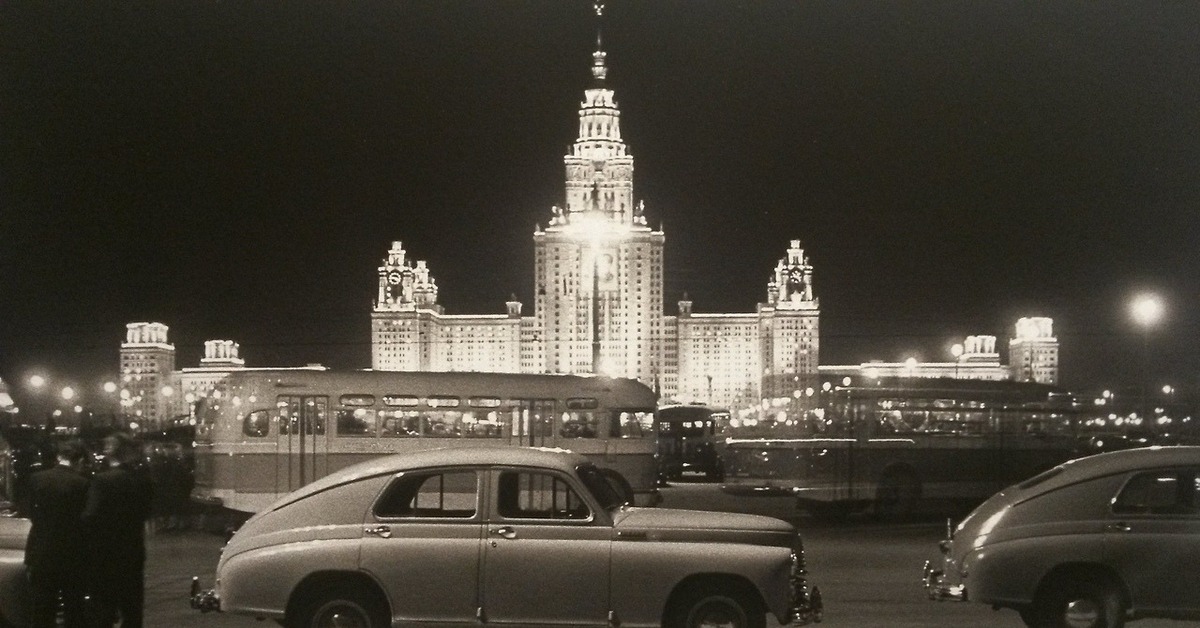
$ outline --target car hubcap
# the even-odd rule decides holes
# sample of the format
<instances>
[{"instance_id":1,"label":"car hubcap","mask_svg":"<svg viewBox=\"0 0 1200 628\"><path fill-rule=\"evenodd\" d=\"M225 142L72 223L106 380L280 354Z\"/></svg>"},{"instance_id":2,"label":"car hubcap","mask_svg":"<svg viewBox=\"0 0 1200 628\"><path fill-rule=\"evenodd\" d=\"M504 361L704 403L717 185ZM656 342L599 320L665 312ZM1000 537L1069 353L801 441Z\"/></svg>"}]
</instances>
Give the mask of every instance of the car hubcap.
<instances>
[{"instance_id":1,"label":"car hubcap","mask_svg":"<svg viewBox=\"0 0 1200 628\"><path fill-rule=\"evenodd\" d=\"M357 607L341 604L329 606L317 614L313 623L314 628L371 628L371 624L363 611Z\"/></svg>"},{"instance_id":2,"label":"car hubcap","mask_svg":"<svg viewBox=\"0 0 1200 628\"><path fill-rule=\"evenodd\" d=\"M745 617L736 607L732 607L728 603L716 601L710 601L697 606L692 614L692 620L687 624L692 628L743 628L746 624Z\"/></svg>"},{"instance_id":3,"label":"car hubcap","mask_svg":"<svg viewBox=\"0 0 1200 628\"><path fill-rule=\"evenodd\" d=\"M1064 617L1066 625L1072 628L1091 628L1099 626L1100 615L1100 608L1093 600L1085 599L1080 599L1069 602L1065 607Z\"/></svg>"}]
</instances>

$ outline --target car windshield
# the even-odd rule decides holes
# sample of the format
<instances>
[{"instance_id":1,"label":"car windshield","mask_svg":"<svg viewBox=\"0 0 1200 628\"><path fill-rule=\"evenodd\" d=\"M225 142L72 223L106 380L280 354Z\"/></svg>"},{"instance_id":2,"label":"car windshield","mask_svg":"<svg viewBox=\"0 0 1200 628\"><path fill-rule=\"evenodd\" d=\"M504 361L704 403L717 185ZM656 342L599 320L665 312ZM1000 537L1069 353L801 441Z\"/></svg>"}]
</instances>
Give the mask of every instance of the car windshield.
<instances>
[{"instance_id":1,"label":"car windshield","mask_svg":"<svg viewBox=\"0 0 1200 628\"><path fill-rule=\"evenodd\" d=\"M624 505L628 500L622 495L622 491L614 484L616 479L610 479L615 472L605 469L601 469L589 463L578 467L576 471L579 477L590 492L605 510L610 510Z\"/></svg>"}]
</instances>

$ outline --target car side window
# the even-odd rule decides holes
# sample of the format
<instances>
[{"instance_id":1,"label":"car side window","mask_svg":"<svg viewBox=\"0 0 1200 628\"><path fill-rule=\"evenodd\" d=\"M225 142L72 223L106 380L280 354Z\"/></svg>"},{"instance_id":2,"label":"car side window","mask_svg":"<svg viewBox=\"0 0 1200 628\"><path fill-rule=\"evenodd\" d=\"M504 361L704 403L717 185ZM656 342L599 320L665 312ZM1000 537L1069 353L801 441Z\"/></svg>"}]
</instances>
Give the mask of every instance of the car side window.
<instances>
[{"instance_id":1,"label":"car side window","mask_svg":"<svg viewBox=\"0 0 1200 628\"><path fill-rule=\"evenodd\" d=\"M472 471L445 471L414 473L406 473L394 479L377 502L374 511L376 516L382 518L417 517L422 518L473 518L477 512L478 496L478 484L477 472Z\"/></svg>"},{"instance_id":2,"label":"car side window","mask_svg":"<svg viewBox=\"0 0 1200 628\"><path fill-rule=\"evenodd\" d=\"M505 471L500 474L497 499L498 511L501 517L517 519L584 520L590 518L591 512L586 503L566 481L552 474L522 471Z\"/></svg>"},{"instance_id":3,"label":"car side window","mask_svg":"<svg viewBox=\"0 0 1200 628\"><path fill-rule=\"evenodd\" d=\"M1131 478L1126 484L1113 502L1113 513L1118 514L1179 515L1200 515L1200 504L1197 499L1198 487L1198 478L1195 470L1162 470L1140 473Z\"/></svg>"}]
</instances>

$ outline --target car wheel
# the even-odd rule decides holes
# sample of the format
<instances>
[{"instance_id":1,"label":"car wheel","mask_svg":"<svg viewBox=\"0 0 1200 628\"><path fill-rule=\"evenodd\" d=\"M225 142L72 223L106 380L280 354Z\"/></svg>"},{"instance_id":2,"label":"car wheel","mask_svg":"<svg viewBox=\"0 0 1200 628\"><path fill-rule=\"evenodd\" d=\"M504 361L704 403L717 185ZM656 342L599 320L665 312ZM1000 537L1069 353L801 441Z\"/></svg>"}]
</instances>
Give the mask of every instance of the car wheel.
<instances>
[{"instance_id":1,"label":"car wheel","mask_svg":"<svg viewBox=\"0 0 1200 628\"><path fill-rule=\"evenodd\" d=\"M299 609L295 621L288 624L293 628L386 628L391 624L386 607L375 594L346 586L335 586L323 594L319 595Z\"/></svg>"},{"instance_id":2,"label":"car wheel","mask_svg":"<svg viewBox=\"0 0 1200 628\"><path fill-rule=\"evenodd\" d=\"M705 588L685 596L677 602L665 626L669 628L765 628L765 612L757 602L747 595L710 588Z\"/></svg>"},{"instance_id":3,"label":"car wheel","mask_svg":"<svg viewBox=\"0 0 1200 628\"><path fill-rule=\"evenodd\" d=\"M920 498L921 489L919 481L912 472L904 469L896 469L891 471L887 471L881 479L877 488L875 503L876 514L882 519L890 521L898 520L912 515Z\"/></svg>"},{"instance_id":4,"label":"car wheel","mask_svg":"<svg viewBox=\"0 0 1200 628\"><path fill-rule=\"evenodd\" d=\"M1028 624L1037 628L1120 628L1124 625L1125 611L1120 594L1115 586L1105 579L1093 577L1077 577L1050 582L1038 595L1031 617L1035 623Z\"/></svg>"}]
</instances>

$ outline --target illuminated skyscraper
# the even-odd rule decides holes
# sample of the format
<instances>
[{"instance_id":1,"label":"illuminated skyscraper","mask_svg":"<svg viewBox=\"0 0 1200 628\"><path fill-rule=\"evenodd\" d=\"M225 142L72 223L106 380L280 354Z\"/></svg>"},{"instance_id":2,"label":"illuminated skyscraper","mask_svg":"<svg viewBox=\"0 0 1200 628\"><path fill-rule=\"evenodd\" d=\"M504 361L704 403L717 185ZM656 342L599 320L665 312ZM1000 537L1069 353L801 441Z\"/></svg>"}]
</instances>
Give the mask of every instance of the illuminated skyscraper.
<instances>
[{"instance_id":1,"label":"illuminated skyscraper","mask_svg":"<svg viewBox=\"0 0 1200 628\"><path fill-rule=\"evenodd\" d=\"M552 208L545 226L534 229L534 299L532 316L521 317L522 303L510 299L505 315L449 316L437 302L437 285L424 261L411 261L400 242L394 242L377 274L378 289L372 314L372 367L379 370L484 371L544 373L594 373L638 379L660 390L665 397L727 405L755 404L764 396L794 395L817 384L819 306L812 289L812 268L798 240L794 240L766 283L766 301L750 314L702 314L693 312L690 300L679 302L679 316L664 316L663 266L664 232L648 225L644 203L635 199L633 187L634 160L620 133L620 111L607 79L606 55L598 38L591 69L592 80L580 105L577 137L564 159L565 203Z\"/></svg>"}]
</instances>

